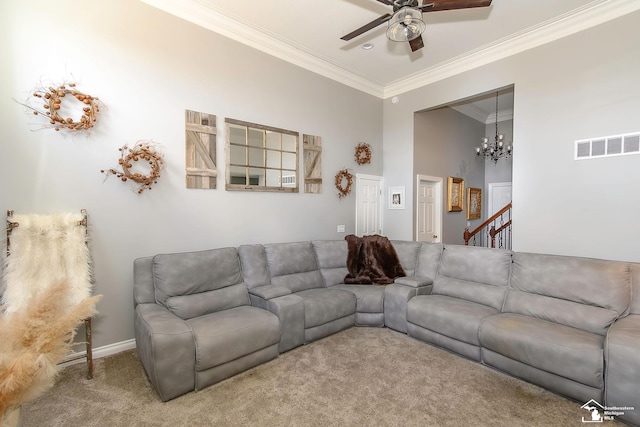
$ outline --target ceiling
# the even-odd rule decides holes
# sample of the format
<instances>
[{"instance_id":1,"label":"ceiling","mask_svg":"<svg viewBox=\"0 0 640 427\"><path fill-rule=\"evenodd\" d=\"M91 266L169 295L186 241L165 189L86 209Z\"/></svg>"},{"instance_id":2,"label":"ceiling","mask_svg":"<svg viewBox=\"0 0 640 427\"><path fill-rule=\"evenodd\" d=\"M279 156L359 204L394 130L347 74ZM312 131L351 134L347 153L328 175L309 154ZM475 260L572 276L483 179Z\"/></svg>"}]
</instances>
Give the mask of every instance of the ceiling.
<instances>
[{"instance_id":1,"label":"ceiling","mask_svg":"<svg viewBox=\"0 0 640 427\"><path fill-rule=\"evenodd\" d=\"M424 48L412 54L407 43L396 43L386 39L386 23L348 42L339 38L384 14L392 12L392 8L376 0L273 0L249 1L227 0L140 0L148 4L230 38L307 69L381 98L388 98L565 36L640 9L640 0L493 0L490 7L423 13L427 28L423 34ZM361 47L368 42L374 47L368 51ZM490 101L489 112L494 111L494 102Z\"/></svg>"}]
</instances>

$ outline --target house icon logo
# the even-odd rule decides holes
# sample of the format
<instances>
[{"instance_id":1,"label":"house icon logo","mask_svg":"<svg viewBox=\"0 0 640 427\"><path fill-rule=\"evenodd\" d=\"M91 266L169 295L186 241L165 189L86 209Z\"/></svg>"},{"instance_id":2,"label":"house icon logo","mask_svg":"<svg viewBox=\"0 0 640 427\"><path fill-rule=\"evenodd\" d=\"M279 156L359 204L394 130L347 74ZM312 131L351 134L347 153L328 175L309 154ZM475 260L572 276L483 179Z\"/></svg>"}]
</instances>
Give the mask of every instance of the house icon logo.
<instances>
[{"instance_id":1,"label":"house icon logo","mask_svg":"<svg viewBox=\"0 0 640 427\"><path fill-rule=\"evenodd\" d=\"M587 411L591 414L585 418L585 416L582 417L582 423L602 423L604 418L604 414L605 408L599 403L593 399L591 399L580 408Z\"/></svg>"}]
</instances>

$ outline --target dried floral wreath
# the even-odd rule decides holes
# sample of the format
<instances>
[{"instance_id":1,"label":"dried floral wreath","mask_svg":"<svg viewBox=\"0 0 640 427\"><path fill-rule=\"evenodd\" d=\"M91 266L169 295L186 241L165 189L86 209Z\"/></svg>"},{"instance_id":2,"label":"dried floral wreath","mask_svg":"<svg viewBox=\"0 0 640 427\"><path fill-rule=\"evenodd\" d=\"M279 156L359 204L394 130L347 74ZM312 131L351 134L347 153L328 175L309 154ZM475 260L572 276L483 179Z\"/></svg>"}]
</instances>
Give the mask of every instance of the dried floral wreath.
<instances>
[{"instance_id":1,"label":"dried floral wreath","mask_svg":"<svg viewBox=\"0 0 640 427\"><path fill-rule=\"evenodd\" d=\"M338 196L340 200L350 194L353 183L353 175L346 168L341 170L336 174L335 179L335 186L339 192Z\"/></svg>"},{"instance_id":2,"label":"dried floral wreath","mask_svg":"<svg viewBox=\"0 0 640 427\"><path fill-rule=\"evenodd\" d=\"M101 173L111 174L115 175L124 182L131 180L140 185L137 191L138 194L142 193L145 189L152 190L152 184L157 184L157 181L160 177L160 171L164 168L165 164L162 154L156 151L154 141L138 141L132 149L125 145L118 150L121 152L121 157L118 162L122 170L120 171L115 169L101 170ZM146 175L139 172L132 171L134 162L143 161L148 163L150 170Z\"/></svg>"},{"instance_id":3,"label":"dried floral wreath","mask_svg":"<svg viewBox=\"0 0 640 427\"><path fill-rule=\"evenodd\" d=\"M98 98L84 93L76 89L76 83L64 83L55 87L51 86L47 88L43 87L39 87L35 89L33 96L44 101L43 109L36 108L26 104L22 104L32 111L34 115L41 115L49 119L49 123L57 132L61 129L66 129L72 131L87 131L94 127L100 109L101 103ZM61 115L61 109L64 99L68 94L82 104L82 113L79 118L65 117ZM73 107L68 105L65 111Z\"/></svg>"},{"instance_id":4,"label":"dried floral wreath","mask_svg":"<svg viewBox=\"0 0 640 427\"><path fill-rule=\"evenodd\" d=\"M355 153L355 160L357 164L361 165L366 164L370 164L371 160L372 153L370 145L366 143L360 143L356 146Z\"/></svg>"}]
</instances>

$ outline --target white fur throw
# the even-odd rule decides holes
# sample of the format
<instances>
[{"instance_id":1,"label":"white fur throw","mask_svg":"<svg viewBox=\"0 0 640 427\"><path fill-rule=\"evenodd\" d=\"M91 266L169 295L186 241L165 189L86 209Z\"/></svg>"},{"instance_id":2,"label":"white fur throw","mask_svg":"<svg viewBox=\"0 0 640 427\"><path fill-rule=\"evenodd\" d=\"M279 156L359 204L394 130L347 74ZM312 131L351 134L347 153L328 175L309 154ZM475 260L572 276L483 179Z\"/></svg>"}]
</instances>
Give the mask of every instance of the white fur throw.
<instances>
[{"instance_id":1,"label":"white fur throw","mask_svg":"<svg viewBox=\"0 0 640 427\"><path fill-rule=\"evenodd\" d=\"M84 217L80 214L60 214L56 215L12 215L10 222L16 222L20 225L12 229L10 236L9 256L5 259L4 280L5 289L1 299L7 314L18 311L27 306L31 298L37 293L61 280L67 280L71 289L69 307L73 306L91 295L91 263L89 250L86 243L86 227L78 224Z\"/></svg>"}]
</instances>

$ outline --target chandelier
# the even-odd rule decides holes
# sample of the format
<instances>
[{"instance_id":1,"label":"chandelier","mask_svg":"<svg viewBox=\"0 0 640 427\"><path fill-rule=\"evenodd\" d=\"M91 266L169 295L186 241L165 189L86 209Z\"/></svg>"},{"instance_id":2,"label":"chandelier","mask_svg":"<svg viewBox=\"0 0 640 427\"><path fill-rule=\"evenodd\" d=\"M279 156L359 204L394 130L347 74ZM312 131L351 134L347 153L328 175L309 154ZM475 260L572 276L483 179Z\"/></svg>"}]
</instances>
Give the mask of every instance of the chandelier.
<instances>
[{"instance_id":1,"label":"chandelier","mask_svg":"<svg viewBox=\"0 0 640 427\"><path fill-rule=\"evenodd\" d=\"M499 159L503 158L507 159L511 157L513 149L511 145L505 145L504 140L504 135L498 133L498 92L496 92L496 102L495 125L495 134L493 142L487 137L482 138L482 145L476 148L476 156L481 159L486 160L491 160L495 163L497 163Z\"/></svg>"}]
</instances>

